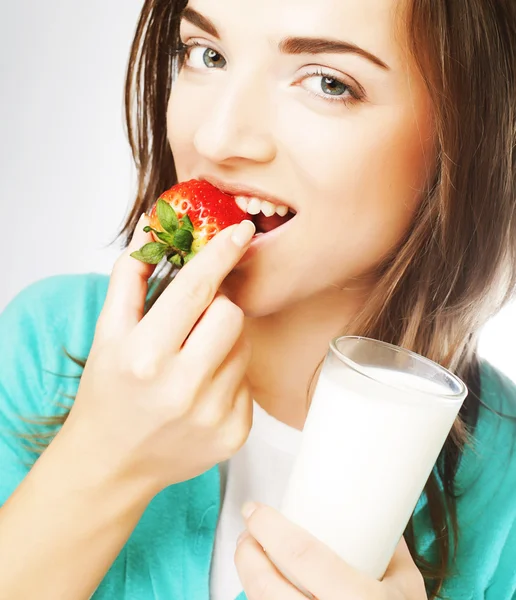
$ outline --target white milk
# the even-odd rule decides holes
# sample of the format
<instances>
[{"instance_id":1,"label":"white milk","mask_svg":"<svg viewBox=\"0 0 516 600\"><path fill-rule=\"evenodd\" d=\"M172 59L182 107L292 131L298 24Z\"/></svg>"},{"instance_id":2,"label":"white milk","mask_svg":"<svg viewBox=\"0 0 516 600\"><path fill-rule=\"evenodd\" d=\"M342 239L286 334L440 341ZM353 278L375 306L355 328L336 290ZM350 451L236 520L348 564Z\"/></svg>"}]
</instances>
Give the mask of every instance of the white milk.
<instances>
[{"instance_id":1,"label":"white milk","mask_svg":"<svg viewBox=\"0 0 516 600\"><path fill-rule=\"evenodd\" d=\"M382 578L462 403L456 399L448 399L437 396L450 393L448 388L438 383L400 372L376 368L360 369L383 383L377 382L347 367L326 365L320 376L304 429L300 450L282 507L283 514L309 531L339 554L347 563L377 579Z\"/></svg>"}]
</instances>

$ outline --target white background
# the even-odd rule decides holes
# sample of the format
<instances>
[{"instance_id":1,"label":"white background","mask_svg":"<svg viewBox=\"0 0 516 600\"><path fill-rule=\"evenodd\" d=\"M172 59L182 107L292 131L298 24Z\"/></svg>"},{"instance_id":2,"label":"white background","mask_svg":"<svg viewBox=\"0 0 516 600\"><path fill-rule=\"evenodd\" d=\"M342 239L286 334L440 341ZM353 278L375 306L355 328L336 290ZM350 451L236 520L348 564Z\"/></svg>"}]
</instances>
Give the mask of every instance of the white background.
<instances>
[{"instance_id":1,"label":"white background","mask_svg":"<svg viewBox=\"0 0 516 600\"><path fill-rule=\"evenodd\" d=\"M0 0L0 204L1 210L0 311L16 293L30 282L53 274L92 271L109 273L114 259L119 253L119 244L107 246L114 239L133 198L135 177L123 123L123 83L130 45L142 0L15 0ZM516 360L512 344L516 328L516 306L511 306L486 326L481 343L481 353L516 381Z\"/></svg>"}]
</instances>

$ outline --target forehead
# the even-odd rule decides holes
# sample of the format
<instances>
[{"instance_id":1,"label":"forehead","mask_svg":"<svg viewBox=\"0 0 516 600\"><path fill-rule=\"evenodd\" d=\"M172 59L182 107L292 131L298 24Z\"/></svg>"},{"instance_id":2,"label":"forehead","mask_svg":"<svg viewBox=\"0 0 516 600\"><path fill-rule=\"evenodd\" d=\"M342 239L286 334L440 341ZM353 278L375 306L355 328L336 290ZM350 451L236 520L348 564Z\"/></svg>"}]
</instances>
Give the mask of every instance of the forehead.
<instances>
[{"instance_id":1,"label":"forehead","mask_svg":"<svg viewBox=\"0 0 516 600\"><path fill-rule=\"evenodd\" d=\"M249 43L259 42L276 44L283 38L288 36L333 38L352 42L379 56L393 67L402 61L400 18L402 14L401 0L258 0L216 0L191 0L187 5L212 20L223 38L240 39Z\"/></svg>"}]
</instances>

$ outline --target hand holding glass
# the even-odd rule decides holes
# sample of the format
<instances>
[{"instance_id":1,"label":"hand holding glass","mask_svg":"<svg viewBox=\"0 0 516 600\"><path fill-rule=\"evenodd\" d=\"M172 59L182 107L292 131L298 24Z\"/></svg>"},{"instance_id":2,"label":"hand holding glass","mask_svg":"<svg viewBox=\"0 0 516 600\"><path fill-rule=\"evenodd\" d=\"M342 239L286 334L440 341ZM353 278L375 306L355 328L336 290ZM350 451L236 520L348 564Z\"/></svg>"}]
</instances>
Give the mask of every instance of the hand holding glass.
<instances>
[{"instance_id":1,"label":"hand holding glass","mask_svg":"<svg viewBox=\"0 0 516 600\"><path fill-rule=\"evenodd\" d=\"M408 350L372 339L347 336L332 340L315 391L303 432L301 445L281 508L282 513L330 547L351 566L376 579L382 578L465 398L468 390L463 382L449 371L437 364Z\"/></svg>"}]
</instances>

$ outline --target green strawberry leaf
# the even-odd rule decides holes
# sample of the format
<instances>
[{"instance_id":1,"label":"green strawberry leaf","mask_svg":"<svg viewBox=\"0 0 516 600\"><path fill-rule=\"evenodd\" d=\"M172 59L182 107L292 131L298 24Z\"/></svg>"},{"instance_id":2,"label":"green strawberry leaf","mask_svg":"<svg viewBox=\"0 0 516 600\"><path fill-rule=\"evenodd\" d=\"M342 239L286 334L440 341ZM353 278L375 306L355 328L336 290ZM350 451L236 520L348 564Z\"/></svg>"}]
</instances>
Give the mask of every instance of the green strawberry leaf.
<instances>
[{"instance_id":1,"label":"green strawberry leaf","mask_svg":"<svg viewBox=\"0 0 516 600\"><path fill-rule=\"evenodd\" d=\"M157 242L152 242L143 246L140 250L142 254L147 257L152 257L160 255L162 259L167 249L165 245L161 243Z\"/></svg>"},{"instance_id":2,"label":"green strawberry leaf","mask_svg":"<svg viewBox=\"0 0 516 600\"><path fill-rule=\"evenodd\" d=\"M138 251L132 253L130 256L140 261L148 264L152 264L156 265L162 260L165 255L168 246L157 242L153 242L145 245Z\"/></svg>"},{"instance_id":3,"label":"green strawberry leaf","mask_svg":"<svg viewBox=\"0 0 516 600\"><path fill-rule=\"evenodd\" d=\"M187 229L178 229L174 236L174 246L179 249L185 252L190 252L193 240L193 236L192 232Z\"/></svg>"},{"instance_id":4,"label":"green strawberry leaf","mask_svg":"<svg viewBox=\"0 0 516 600\"><path fill-rule=\"evenodd\" d=\"M169 246L174 246L174 236L167 232L155 232L155 233L160 240Z\"/></svg>"},{"instance_id":5,"label":"green strawberry leaf","mask_svg":"<svg viewBox=\"0 0 516 600\"><path fill-rule=\"evenodd\" d=\"M158 219L164 230L169 233L173 235L178 228L178 224L179 225L177 216L174 210L168 203L161 199L159 199L157 203L157 213Z\"/></svg>"},{"instance_id":6,"label":"green strawberry leaf","mask_svg":"<svg viewBox=\"0 0 516 600\"><path fill-rule=\"evenodd\" d=\"M192 222L187 213L185 216L184 215L180 221L181 227L183 229L190 230L193 234L194 230L194 227Z\"/></svg>"},{"instance_id":7,"label":"green strawberry leaf","mask_svg":"<svg viewBox=\"0 0 516 600\"><path fill-rule=\"evenodd\" d=\"M162 232L149 226L150 225L146 225L143 229L144 232L145 230L145 233L149 233L152 231L157 237Z\"/></svg>"},{"instance_id":8,"label":"green strawberry leaf","mask_svg":"<svg viewBox=\"0 0 516 600\"><path fill-rule=\"evenodd\" d=\"M148 260L142 255L140 251L136 251L132 253L131 252L130 256L142 262L148 263Z\"/></svg>"},{"instance_id":9,"label":"green strawberry leaf","mask_svg":"<svg viewBox=\"0 0 516 600\"><path fill-rule=\"evenodd\" d=\"M184 265L183 264L181 256L177 254L174 255L168 258L168 262L180 268Z\"/></svg>"}]
</instances>

